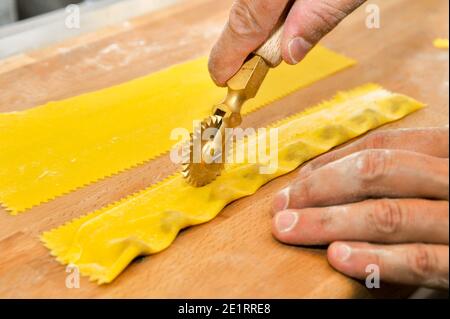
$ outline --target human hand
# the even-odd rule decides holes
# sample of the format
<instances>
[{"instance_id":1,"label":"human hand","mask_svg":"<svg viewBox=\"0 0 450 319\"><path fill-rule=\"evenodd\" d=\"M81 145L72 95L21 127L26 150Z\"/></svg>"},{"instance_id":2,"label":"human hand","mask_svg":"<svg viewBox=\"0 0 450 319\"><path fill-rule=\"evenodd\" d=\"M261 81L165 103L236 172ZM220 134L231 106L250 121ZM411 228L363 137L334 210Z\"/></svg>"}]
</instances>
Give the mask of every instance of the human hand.
<instances>
[{"instance_id":1,"label":"human hand","mask_svg":"<svg viewBox=\"0 0 450 319\"><path fill-rule=\"evenodd\" d=\"M273 233L276 238L285 243L297 245L314 245L331 244L328 248L328 261L337 270L349 276L361 279L367 278L366 265L373 264L379 266L381 281L449 289L449 265L449 128L440 128L395 130L373 133L357 142L313 160L301 169L299 175L290 186L275 196L274 203Z\"/></svg>"},{"instance_id":2,"label":"human hand","mask_svg":"<svg viewBox=\"0 0 450 319\"><path fill-rule=\"evenodd\" d=\"M223 86L238 71L247 57L267 40L287 6L292 6L286 19L282 41L282 56L285 62L297 65L320 39L333 29L349 14L364 2L364 0L298 0L294 1L286 0L237 0L232 7L228 21L222 34L212 50L209 62L209 68L211 76L218 86Z\"/></svg>"}]
</instances>

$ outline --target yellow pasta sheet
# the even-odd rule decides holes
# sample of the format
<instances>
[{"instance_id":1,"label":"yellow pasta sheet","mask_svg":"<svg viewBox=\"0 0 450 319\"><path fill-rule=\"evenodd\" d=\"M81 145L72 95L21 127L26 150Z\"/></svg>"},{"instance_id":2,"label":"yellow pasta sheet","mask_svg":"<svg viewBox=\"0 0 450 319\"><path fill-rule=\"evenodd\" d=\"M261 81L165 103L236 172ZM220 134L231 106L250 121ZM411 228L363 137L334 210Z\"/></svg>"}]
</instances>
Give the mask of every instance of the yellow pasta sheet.
<instances>
[{"instance_id":1,"label":"yellow pasta sheet","mask_svg":"<svg viewBox=\"0 0 450 319\"><path fill-rule=\"evenodd\" d=\"M206 58L201 58L118 86L57 102L53 102L26 111L0 114L0 201L11 213L15 214L100 179L147 161L168 151L174 143L169 139L171 130L178 127L191 128L193 119L201 119L210 114L212 107L225 97L226 92L213 84L208 75ZM304 62L294 67L283 65L270 72L257 97L245 105L244 113L250 112L292 92L352 65L354 61L322 47L316 47Z\"/></svg>"},{"instance_id":2,"label":"yellow pasta sheet","mask_svg":"<svg viewBox=\"0 0 450 319\"><path fill-rule=\"evenodd\" d=\"M253 194L265 183L296 168L304 162L370 130L389 122L397 120L421 108L422 104L406 96L391 93L375 85L367 85L352 91L339 94L331 100L313 108L308 111L278 123L273 127L278 127L278 155L278 168L270 175L261 174L259 168L267 163L256 162L236 164L227 164L223 173L216 181L202 188L188 186L180 175L176 175L133 196L103 209L80 218L58 228L43 234L42 240L61 263L77 265L81 273L100 283L108 283L118 276L136 256L156 253L168 247L181 229L209 221L217 215L225 205L239 198ZM253 143L257 137L250 137L246 143Z\"/></svg>"},{"instance_id":3,"label":"yellow pasta sheet","mask_svg":"<svg viewBox=\"0 0 450 319\"><path fill-rule=\"evenodd\" d=\"M442 38L438 38L433 41L433 45L437 48L442 49L448 49L449 47L449 40L447 39Z\"/></svg>"}]
</instances>

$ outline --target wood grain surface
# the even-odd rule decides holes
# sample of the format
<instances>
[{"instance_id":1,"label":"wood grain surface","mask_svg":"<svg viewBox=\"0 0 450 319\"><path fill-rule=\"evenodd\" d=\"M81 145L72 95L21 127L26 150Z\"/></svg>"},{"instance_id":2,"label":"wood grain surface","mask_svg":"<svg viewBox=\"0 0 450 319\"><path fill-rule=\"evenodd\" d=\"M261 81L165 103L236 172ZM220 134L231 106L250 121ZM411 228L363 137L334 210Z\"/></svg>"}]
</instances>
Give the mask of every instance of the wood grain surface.
<instances>
[{"instance_id":1,"label":"wood grain surface","mask_svg":"<svg viewBox=\"0 0 450 319\"><path fill-rule=\"evenodd\" d=\"M306 248L281 245L270 234L270 208L273 194L296 176L295 172L269 183L253 196L239 200L226 207L214 221L182 232L171 247L159 254L136 260L111 284L99 287L82 277L80 289L67 289L65 267L57 263L39 241L39 234L150 185L177 170L166 155L139 167L111 177L37 207L16 217L10 216L0 209L0 297L62 297L66 298L161 297L231 297L340 298L404 296L411 289L383 284L381 290L369 291L361 283L337 273L328 265L323 248ZM44 49L19 55L0 62L0 112L22 110L53 100L57 100L117 84L208 53L226 20L232 0L186 0L175 6ZM439 126L448 125L449 67L448 51L434 48L431 41L438 37L448 37L448 0L415 1L405 0L379 1L370 1L381 6L381 29L368 29L365 25L366 14L364 5L322 42L325 46L358 60L357 66L321 81L247 116L243 125L258 127L295 113L332 96L336 91L349 89L368 82L379 83L388 89L406 94L430 105L401 121L382 128Z\"/></svg>"}]
</instances>

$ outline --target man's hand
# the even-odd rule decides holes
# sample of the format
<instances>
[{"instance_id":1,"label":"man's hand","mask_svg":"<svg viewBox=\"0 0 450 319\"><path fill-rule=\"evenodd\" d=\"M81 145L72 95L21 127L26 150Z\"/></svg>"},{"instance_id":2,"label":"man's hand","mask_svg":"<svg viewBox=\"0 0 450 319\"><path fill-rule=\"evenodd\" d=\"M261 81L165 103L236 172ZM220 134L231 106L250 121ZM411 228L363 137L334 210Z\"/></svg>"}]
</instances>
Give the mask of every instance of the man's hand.
<instances>
[{"instance_id":1,"label":"man's hand","mask_svg":"<svg viewBox=\"0 0 450 319\"><path fill-rule=\"evenodd\" d=\"M231 10L229 20L221 36L211 52L209 67L211 75L216 84L222 86L238 71L247 57L267 40L284 11L287 5L292 6L287 16L282 43L282 54L284 61L290 64L298 64L318 41L335 27L349 14L365 1L363 0L299 0L295 1L285 0L237 0Z\"/></svg>"},{"instance_id":2,"label":"man's hand","mask_svg":"<svg viewBox=\"0 0 450 319\"><path fill-rule=\"evenodd\" d=\"M369 275L365 272L367 264L379 265L381 280L421 286L448 288L449 268L449 132L447 128L395 130L371 134L357 142L313 160L302 169L297 179L274 198L273 235L284 243L299 245L331 244L328 249L328 260L333 267L347 275L361 279Z\"/></svg>"}]
</instances>

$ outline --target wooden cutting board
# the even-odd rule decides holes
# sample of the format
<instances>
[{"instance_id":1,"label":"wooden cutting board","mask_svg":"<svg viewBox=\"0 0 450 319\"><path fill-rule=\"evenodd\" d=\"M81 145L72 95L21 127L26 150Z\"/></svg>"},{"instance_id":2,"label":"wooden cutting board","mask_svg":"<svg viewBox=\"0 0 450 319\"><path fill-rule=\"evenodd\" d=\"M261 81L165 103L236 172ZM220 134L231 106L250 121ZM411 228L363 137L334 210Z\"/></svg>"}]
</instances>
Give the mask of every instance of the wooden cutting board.
<instances>
[{"instance_id":1,"label":"wooden cutting board","mask_svg":"<svg viewBox=\"0 0 450 319\"><path fill-rule=\"evenodd\" d=\"M161 253L136 261L110 285L98 286L82 277L79 290L65 287L66 272L39 242L40 233L148 186L175 171L168 157L161 157L137 168L104 180L37 207L16 217L10 216L0 209L0 297L181 297L278 297L293 298L308 297L345 298L379 296L403 296L411 289L386 285L376 291L369 291L360 283L336 272L327 263L324 249L286 246L277 242L270 234L270 208L273 194L296 176L296 172L269 183L254 195L231 204L212 222L183 231L171 247ZM57 100L117 84L208 53L226 20L232 0L186 0L175 6L44 49L0 61L0 112L22 110L53 100ZM327 46L357 60L358 65L289 96L245 117L244 126L262 126L292 114L332 96L336 91L349 89L368 82L378 83L391 90L404 93L428 104L428 108L412 115L401 121L382 128L448 125L449 67L448 51L434 48L431 41L438 37L448 38L448 1L441 0L423 1L389 0L370 1L381 6L381 29L367 29L365 23L366 15L364 5L322 42Z\"/></svg>"}]
</instances>

